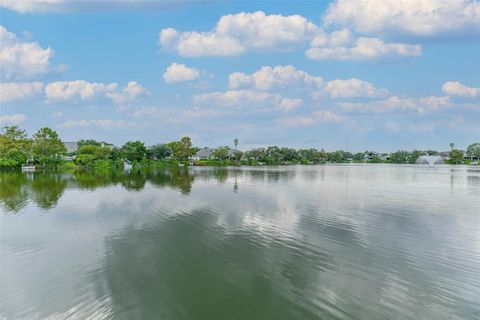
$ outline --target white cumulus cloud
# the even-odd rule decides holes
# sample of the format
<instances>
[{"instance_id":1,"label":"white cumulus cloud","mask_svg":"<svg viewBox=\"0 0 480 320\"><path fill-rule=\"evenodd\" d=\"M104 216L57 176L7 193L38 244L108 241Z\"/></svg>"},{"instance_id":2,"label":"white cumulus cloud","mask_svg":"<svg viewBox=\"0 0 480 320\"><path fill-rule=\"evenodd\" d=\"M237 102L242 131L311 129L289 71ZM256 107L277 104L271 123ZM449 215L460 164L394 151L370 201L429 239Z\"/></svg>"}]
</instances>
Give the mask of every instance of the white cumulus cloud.
<instances>
[{"instance_id":1,"label":"white cumulus cloud","mask_svg":"<svg viewBox=\"0 0 480 320\"><path fill-rule=\"evenodd\" d=\"M122 104L130 102L140 97L150 95L150 93L136 81L131 81L119 92L107 92L107 97L111 98L115 104Z\"/></svg>"},{"instance_id":2,"label":"white cumulus cloud","mask_svg":"<svg viewBox=\"0 0 480 320\"><path fill-rule=\"evenodd\" d=\"M354 79L350 79L344 80L339 79L331 81L328 81L323 89L319 91L313 93L313 98L319 98L322 96L327 95L335 99L340 98L357 98L366 97L371 98L384 97L388 94L388 90L376 88L373 84L362 80L352 78Z\"/></svg>"},{"instance_id":3,"label":"white cumulus cloud","mask_svg":"<svg viewBox=\"0 0 480 320\"><path fill-rule=\"evenodd\" d=\"M446 94L450 96L468 97L471 98L479 97L480 95L480 88L470 87L467 86L457 81L447 81L449 82L445 82L442 86L442 91Z\"/></svg>"},{"instance_id":4,"label":"white cumulus cloud","mask_svg":"<svg viewBox=\"0 0 480 320\"><path fill-rule=\"evenodd\" d=\"M164 81L167 83L182 82L196 80L199 76L199 70L195 68L191 68L183 64L172 63L166 70L163 75Z\"/></svg>"},{"instance_id":5,"label":"white cumulus cloud","mask_svg":"<svg viewBox=\"0 0 480 320\"><path fill-rule=\"evenodd\" d=\"M65 122L58 127L70 129L73 128L78 128L95 127L106 130L116 128L124 127L127 123L123 120L102 119L100 120L69 120Z\"/></svg>"},{"instance_id":6,"label":"white cumulus cloud","mask_svg":"<svg viewBox=\"0 0 480 320\"><path fill-rule=\"evenodd\" d=\"M332 111L322 110L324 111L318 111L314 112L310 115L306 116L305 115L288 117L279 119L277 122L281 125L288 127L305 127L314 125L318 125L324 123L350 123L349 119L344 116L339 114Z\"/></svg>"},{"instance_id":7,"label":"white cumulus cloud","mask_svg":"<svg viewBox=\"0 0 480 320\"><path fill-rule=\"evenodd\" d=\"M285 66L278 66L272 67L268 66L264 66L257 71L249 75L239 72L232 73L229 77L229 87L232 89L237 89L243 87L253 87L259 90L269 90L273 88L309 87L315 88L321 86L323 82L322 78L310 75L304 71L297 69L291 65L287 65Z\"/></svg>"},{"instance_id":8,"label":"white cumulus cloud","mask_svg":"<svg viewBox=\"0 0 480 320\"><path fill-rule=\"evenodd\" d=\"M181 32L171 28L164 29L160 32L159 39L162 46L166 49L175 51L182 56L229 56L241 54L248 50L285 50L312 38L318 29L316 25L300 15L285 16L281 15L267 15L261 11L251 13L242 12L235 14L222 16L213 29L207 32Z\"/></svg>"},{"instance_id":9,"label":"white cumulus cloud","mask_svg":"<svg viewBox=\"0 0 480 320\"><path fill-rule=\"evenodd\" d=\"M14 33L9 32L5 27L0 26L0 74L2 81L9 80L27 80L37 78L46 74L54 70L50 64L51 59L54 53L53 49L49 48L43 48L36 42L28 42L19 40Z\"/></svg>"},{"instance_id":10,"label":"white cumulus cloud","mask_svg":"<svg viewBox=\"0 0 480 320\"><path fill-rule=\"evenodd\" d=\"M298 98L290 99L292 98L282 98L278 104L277 108L282 111L287 112L299 107L303 104L303 100Z\"/></svg>"},{"instance_id":11,"label":"white cumulus cloud","mask_svg":"<svg viewBox=\"0 0 480 320\"><path fill-rule=\"evenodd\" d=\"M201 94L194 96L193 101L195 105L209 106L228 107L257 106L262 105L270 103L276 97L269 93L263 92L259 92L251 90L229 90L231 91L220 92L222 91Z\"/></svg>"},{"instance_id":12,"label":"white cumulus cloud","mask_svg":"<svg viewBox=\"0 0 480 320\"><path fill-rule=\"evenodd\" d=\"M130 102L140 97L145 96L150 94L147 90L140 85L137 81L130 81L126 86L121 89L118 89L118 83L102 83L90 82L83 80L75 80L73 81L58 81L47 84L45 88L45 95L48 100L53 101L69 101L88 100L96 98L105 97L109 98L116 104L122 104Z\"/></svg>"},{"instance_id":13,"label":"white cumulus cloud","mask_svg":"<svg viewBox=\"0 0 480 320\"><path fill-rule=\"evenodd\" d=\"M6 102L20 100L24 100L38 95L42 93L44 86L42 82L14 82L0 83L0 102Z\"/></svg>"},{"instance_id":14,"label":"white cumulus cloud","mask_svg":"<svg viewBox=\"0 0 480 320\"><path fill-rule=\"evenodd\" d=\"M110 92L114 92L117 88L118 84L114 83L105 84L101 83L91 83L84 80L77 80L73 81L59 81L50 83L46 86L45 90L45 94L48 100L74 100L79 99L83 100L90 99L97 97L101 94L104 94Z\"/></svg>"},{"instance_id":15,"label":"white cumulus cloud","mask_svg":"<svg viewBox=\"0 0 480 320\"><path fill-rule=\"evenodd\" d=\"M448 96L431 96L415 98L407 97L391 96L385 99L367 102L341 102L336 105L344 111L381 113L402 112L408 112L421 113L434 111L442 108L451 107L452 105Z\"/></svg>"},{"instance_id":16,"label":"white cumulus cloud","mask_svg":"<svg viewBox=\"0 0 480 320\"><path fill-rule=\"evenodd\" d=\"M17 125L23 122L27 119L27 116L24 114L14 114L12 115L4 115L0 116L0 124L1 126L12 125Z\"/></svg>"},{"instance_id":17,"label":"white cumulus cloud","mask_svg":"<svg viewBox=\"0 0 480 320\"><path fill-rule=\"evenodd\" d=\"M383 40L376 38L360 37L360 38L352 40L352 38L344 39L347 42L342 42L328 41L324 42L318 38L314 39L311 43L312 47L306 51L306 56L311 59L316 60L325 60L329 59L334 60L360 60L377 59L387 57L417 57L422 55L423 51L421 46L417 44L389 43L385 43Z\"/></svg>"},{"instance_id":18,"label":"white cumulus cloud","mask_svg":"<svg viewBox=\"0 0 480 320\"><path fill-rule=\"evenodd\" d=\"M331 4L323 18L324 24L346 27L361 33L381 35L396 35L400 34L424 37L455 33L460 34L480 32L480 5L477 1L461 0L378 0L338 0Z\"/></svg>"}]
</instances>

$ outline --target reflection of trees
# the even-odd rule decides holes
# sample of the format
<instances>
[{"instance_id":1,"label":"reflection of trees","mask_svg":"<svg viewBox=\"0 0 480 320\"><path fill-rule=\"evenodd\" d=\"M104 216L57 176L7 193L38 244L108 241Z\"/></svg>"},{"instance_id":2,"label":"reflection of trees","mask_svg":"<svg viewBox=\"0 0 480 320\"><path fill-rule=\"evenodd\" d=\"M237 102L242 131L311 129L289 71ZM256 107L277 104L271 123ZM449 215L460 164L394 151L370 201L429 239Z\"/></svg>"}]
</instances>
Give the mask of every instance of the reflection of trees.
<instances>
[{"instance_id":1,"label":"reflection of trees","mask_svg":"<svg viewBox=\"0 0 480 320\"><path fill-rule=\"evenodd\" d=\"M91 189L95 189L99 187L105 187L114 183L115 179L113 176L114 174L108 171L102 171L94 173L87 171L79 170L74 173L75 178L77 183L80 188Z\"/></svg>"},{"instance_id":2,"label":"reflection of trees","mask_svg":"<svg viewBox=\"0 0 480 320\"><path fill-rule=\"evenodd\" d=\"M45 209L49 209L55 207L58 201L62 195L67 186L67 182L61 174L57 173L47 173L42 172L33 174L33 180L30 182L33 199L32 199L40 208Z\"/></svg>"},{"instance_id":3,"label":"reflection of trees","mask_svg":"<svg viewBox=\"0 0 480 320\"><path fill-rule=\"evenodd\" d=\"M26 187L27 181L27 177L19 171L0 171L0 201L7 210L10 211L17 212L21 209L26 206L28 199L28 190Z\"/></svg>"},{"instance_id":4,"label":"reflection of trees","mask_svg":"<svg viewBox=\"0 0 480 320\"><path fill-rule=\"evenodd\" d=\"M195 172L195 176L196 176L204 180L211 180L213 179L220 183L223 183L228 179L230 171L234 171L236 169L231 169L219 167L213 167L209 168L203 168Z\"/></svg>"},{"instance_id":5,"label":"reflection of trees","mask_svg":"<svg viewBox=\"0 0 480 320\"><path fill-rule=\"evenodd\" d=\"M125 172L122 170L95 170L91 171L85 170L75 172L74 174L79 187L93 190L99 187L106 187L110 185L114 185L121 184L126 189L132 191L139 191L144 188L147 178L145 172L140 170L132 170Z\"/></svg>"},{"instance_id":6,"label":"reflection of trees","mask_svg":"<svg viewBox=\"0 0 480 320\"><path fill-rule=\"evenodd\" d=\"M133 191L138 191L142 190L145 186L147 179L145 172L144 172L140 170L130 170L129 172L122 175L115 176L126 190Z\"/></svg>"},{"instance_id":7,"label":"reflection of trees","mask_svg":"<svg viewBox=\"0 0 480 320\"><path fill-rule=\"evenodd\" d=\"M260 167L261 168L254 168L250 170L246 170L245 173L249 178L255 181L266 181L270 183L288 181L295 178L296 172L293 170L286 170L283 168L278 170L274 170Z\"/></svg>"},{"instance_id":8,"label":"reflection of trees","mask_svg":"<svg viewBox=\"0 0 480 320\"><path fill-rule=\"evenodd\" d=\"M235 233L230 233L216 223L219 214L201 209L176 217L171 217L155 225L150 225L146 228L128 228L106 240L106 254L103 273L99 273L94 281L99 284L97 295L110 297L111 307L117 319L147 319L151 318L174 319L317 319L321 315L328 315L327 311L320 309L310 292L314 289L315 278L333 265L331 258L316 249L285 239L273 239L269 240L252 230Z\"/></svg>"},{"instance_id":9,"label":"reflection of trees","mask_svg":"<svg viewBox=\"0 0 480 320\"><path fill-rule=\"evenodd\" d=\"M0 200L8 211L16 212L25 207L29 199L36 203L41 209L49 209L55 207L67 186L67 180L61 174L55 173L50 173L38 172L25 174L19 171L9 171L7 172L0 172Z\"/></svg>"},{"instance_id":10,"label":"reflection of trees","mask_svg":"<svg viewBox=\"0 0 480 320\"><path fill-rule=\"evenodd\" d=\"M194 176L190 174L188 167L180 167L182 168L175 167L177 168L165 169L161 169L151 170L147 171L147 177L149 182L153 185L157 187L171 187L177 189L179 189L182 193L187 194L191 191L194 179Z\"/></svg>"},{"instance_id":11,"label":"reflection of trees","mask_svg":"<svg viewBox=\"0 0 480 320\"><path fill-rule=\"evenodd\" d=\"M66 188L76 188L92 190L107 187L111 185L120 185L130 191L141 191L149 180L155 186L175 188L186 194L190 192L194 180L194 176L190 174L188 168L174 168L131 170L127 173L122 170L81 170L77 171L73 174L64 174L57 172L33 172L25 173L18 171L0 171L0 201L7 211L17 212L26 206L29 200L35 202L40 208L47 209L54 208Z\"/></svg>"}]
</instances>

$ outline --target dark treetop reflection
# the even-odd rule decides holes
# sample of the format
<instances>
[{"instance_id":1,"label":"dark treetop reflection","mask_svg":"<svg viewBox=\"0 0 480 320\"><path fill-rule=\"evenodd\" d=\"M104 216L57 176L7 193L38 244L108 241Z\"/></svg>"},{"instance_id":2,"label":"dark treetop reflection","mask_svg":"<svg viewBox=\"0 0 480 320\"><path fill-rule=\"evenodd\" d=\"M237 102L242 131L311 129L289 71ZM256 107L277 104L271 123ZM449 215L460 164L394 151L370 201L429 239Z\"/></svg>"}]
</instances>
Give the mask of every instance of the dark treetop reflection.
<instances>
[{"instance_id":1,"label":"dark treetop reflection","mask_svg":"<svg viewBox=\"0 0 480 320\"><path fill-rule=\"evenodd\" d=\"M108 319L475 319L480 312L480 231L480 169L470 167L370 165L210 168L178 168L97 174L78 172L74 174L0 172L1 227L1 283L0 316L9 319L81 318Z\"/></svg>"}]
</instances>

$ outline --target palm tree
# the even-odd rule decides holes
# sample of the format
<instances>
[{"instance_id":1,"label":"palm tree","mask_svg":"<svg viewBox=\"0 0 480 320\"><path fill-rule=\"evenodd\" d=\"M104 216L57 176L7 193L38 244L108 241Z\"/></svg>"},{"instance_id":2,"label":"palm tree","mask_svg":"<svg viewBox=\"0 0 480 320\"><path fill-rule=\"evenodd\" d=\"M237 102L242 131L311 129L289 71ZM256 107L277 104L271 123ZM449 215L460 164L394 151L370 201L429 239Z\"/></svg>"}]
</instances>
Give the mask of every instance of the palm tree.
<instances>
[{"instance_id":1,"label":"palm tree","mask_svg":"<svg viewBox=\"0 0 480 320\"><path fill-rule=\"evenodd\" d=\"M235 146L235 150L237 150L237 145L238 147L239 142L237 138L235 138L234 141Z\"/></svg>"},{"instance_id":2,"label":"palm tree","mask_svg":"<svg viewBox=\"0 0 480 320\"><path fill-rule=\"evenodd\" d=\"M455 146L456 145L452 142L451 144L450 142L450 148L453 150Z\"/></svg>"}]
</instances>

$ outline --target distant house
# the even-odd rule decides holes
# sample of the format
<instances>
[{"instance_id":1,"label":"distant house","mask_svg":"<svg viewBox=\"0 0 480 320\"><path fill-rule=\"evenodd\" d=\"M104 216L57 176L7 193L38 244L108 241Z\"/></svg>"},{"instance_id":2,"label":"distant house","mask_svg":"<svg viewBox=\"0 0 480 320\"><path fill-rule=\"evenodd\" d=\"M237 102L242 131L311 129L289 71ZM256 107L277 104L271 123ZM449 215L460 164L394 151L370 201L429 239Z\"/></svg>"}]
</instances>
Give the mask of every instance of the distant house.
<instances>
[{"instance_id":1,"label":"distant house","mask_svg":"<svg viewBox=\"0 0 480 320\"><path fill-rule=\"evenodd\" d=\"M391 157L391 155L386 153L384 153L380 156L380 160L385 161L389 161Z\"/></svg>"},{"instance_id":2,"label":"distant house","mask_svg":"<svg viewBox=\"0 0 480 320\"><path fill-rule=\"evenodd\" d=\"M213 153L214 149L208 148L206 147L201 149L194 155L193 155L191 159L196 161L201 160L209 160L214 159Z\"/></svg>"},{"instance_id":3,"label":"distant house","mask_svg":"<svg viewBox=\"0 0 480 320\"><path fill-rule=\"evenodd\" d=\"M218 158L214 156L214 153L215 149L205 147L201 149L195 154L190 158L195 161L202 160L215 160ZM237 150L231 149L229 147L228 151L227 158L234 158L235 156L235 151Z\"/></svg>"},{"instance_id":4,"label":"distant house","mask_svg":"<svg viewBox=\"0 0 480 320\"><path fill-rule=\"evenodd\" d=\"M379 156L378 155L376 152L368 152L368 151L364 153L364 155L363 160L366 161L370 161Z\"/></svg>"},{"instance_id":5,"label":"distant house","mask_svg":"<svg viewBox=\"0 0 480 320\"><path fill-rule=\"evenodd\" d=\"M79 151L78 150L78 146L77 142L63 142L64 146L65 145L67 152L67 153L71 153Z\"/></svg>"},{"instance_id":6,"label":"distant house","mask_svg":"<svg viewBox=\"0 0 480 320\"><path fill-rule=\"evenodd\" d=\"M475 156L465 155L464 158L464 160L475 161L480 161L480 157Z\"/></svg>"}]
</instances>

